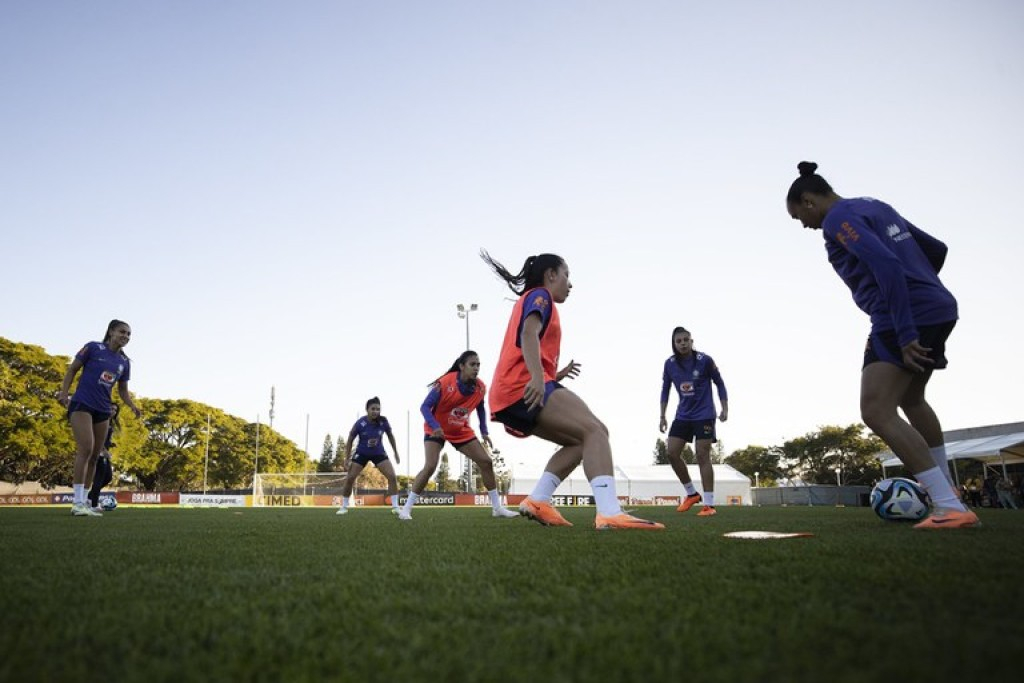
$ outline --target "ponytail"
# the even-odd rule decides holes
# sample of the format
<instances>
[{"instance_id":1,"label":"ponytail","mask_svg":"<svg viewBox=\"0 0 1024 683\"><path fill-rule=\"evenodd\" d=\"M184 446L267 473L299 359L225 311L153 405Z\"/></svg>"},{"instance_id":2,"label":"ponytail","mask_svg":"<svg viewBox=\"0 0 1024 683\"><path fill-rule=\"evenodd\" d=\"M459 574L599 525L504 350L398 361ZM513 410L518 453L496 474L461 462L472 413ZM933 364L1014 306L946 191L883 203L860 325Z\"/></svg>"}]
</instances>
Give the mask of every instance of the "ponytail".
<instances>
[{"instance_id":1,"label":"ponytail","mask_svg":"<svg viewBox=\"0 0 1024 683\"><path fill-rule=\"evenodd\" d=\"M555 254L545 253L528 257L525 261L521 270L514 275L502 264L491 257L487 251L482 249L479 255L497 275L506 282L511 291L518 295L536 287L543 286L545 273L550 269L557 269L563 265L564 260Z\"/></svg>"}]
</instances>

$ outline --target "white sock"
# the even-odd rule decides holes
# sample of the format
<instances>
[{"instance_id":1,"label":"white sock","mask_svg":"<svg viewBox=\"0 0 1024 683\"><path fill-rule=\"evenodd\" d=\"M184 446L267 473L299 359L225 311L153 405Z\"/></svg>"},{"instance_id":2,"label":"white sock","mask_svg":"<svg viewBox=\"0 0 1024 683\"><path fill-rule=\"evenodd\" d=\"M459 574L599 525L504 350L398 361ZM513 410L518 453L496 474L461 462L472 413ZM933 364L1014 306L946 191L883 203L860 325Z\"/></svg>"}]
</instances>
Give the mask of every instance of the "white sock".
<instances>
[{"instance_id":1,"label":"white sock","mask_svg":"<svg viewBox=\"0 0 1024 683\"><path fill-rule=\"evenodd\" d=\"M690 482L683 484L687 496L696 495L697 491L691 480Z\"/></svg>"},{"instance_id":2,"label":"white sock","mask_svg":"<svg viewBox=\"0 0 1024 683\"><path fill-rule=\"evenodd\" d=\"M529 496L530 498L539 502L549 502L554 492L561 483L560 479L552 473L545 471L540 478Z\"/></svg>"},{"instance_id":3,"label":"white sock","mask_svg":"<svg viewBox=\"0 0 1024 683\"><path fill-rule=\"evenodd\" d=\"M940 468L934 467L930 469L915 475L919 483L927 492L931 498L934 508L949 509L960 511L966 511L965 507L956 495L951 484Z\"/></svg>"},{"instance_id":4,"label":"white sock","mask_svg":"<svg viewBox=\"0 0 1024 683\"><path fill-rule=\"evenodd\" d=\"M398 510L400 509L399 502L399 496L397 492L393 494L392 493L391 497L393 509Z\"/></svg>"},{"instance_id":5,"label":"white sock","mask_svg":"<svg viewBox=\"0 0 1024 683\"><path fill-rule=\"evenodd\" d=\"M500 509L501 505L499 494L497 489L493 489L486 491L489 497L492 505L492 508L496 510Z\"/></svg>"},{"instance_id":6,"label":"white sock","mask_svg":"<svg viewBox=\"0 0 1024 683\"><path fill-rule=\"evenodd\" d=\"M404 509L406 513L410 513L411 509L415 504L419 497L419 494L415 493L416 492L410 490L406 501L404 505Z\"/></svg>"},{"instance_id":7,"label":"white sock","mask_svg":"<svg viewBox=\"0 0 1024 683\"><path fill-rule=\"evenodd\" d=\"M953 481L949 472L948 459L946 452L945 444L928 449L935 464L943 473L951 485L953 485Z\"/></svg>"},{"instance_id":8,"label":"white sock","mask_svg":"<svg viewBox=\"0 0 1024 683\"><path fill-rule=\"evenodd\" d=\"M348 509L346 508L348 508L350 504L351 496L347 497L343 497L342 502L342 508Z\"/></svg>"},{"instance_id":9,"label":"white sock","mask_svg":"<svg viewBox=\"0 0 1024 683\"><path fill-rule=\"evenodd\" d=\"M73 504L85 503L85 489L84 484L73 484Z\"/></svg>"},{"instance_id":10,"label":"white sock","mask_svg":"<svg viewBox=\"0 0 1024 683\"><path fill-rule=\"evenodd\" d=\"M706 506L715 506L714 497L714 491L705 491L703 495L703 504Z\"/></svg>"},{"instance_id":11,"label":"white sock","mask_svg":"<svg viewBox=\"0 0 1024 683\"><path fill-rule=\"evenodd\" d=\"M605 516L612 516L620 514L622 511L617 496L614 477L607 475L594 477L590 482L595 499L598 514Z\"/></svg>"}]
</instances>

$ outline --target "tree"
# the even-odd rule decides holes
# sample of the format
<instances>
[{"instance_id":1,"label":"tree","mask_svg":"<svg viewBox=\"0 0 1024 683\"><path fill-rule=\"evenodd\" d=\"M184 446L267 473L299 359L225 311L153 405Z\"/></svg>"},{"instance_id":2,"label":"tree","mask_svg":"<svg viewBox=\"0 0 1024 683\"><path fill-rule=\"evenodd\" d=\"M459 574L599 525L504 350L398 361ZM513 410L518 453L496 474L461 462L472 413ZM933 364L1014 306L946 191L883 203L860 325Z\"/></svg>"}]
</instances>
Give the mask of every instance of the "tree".
<instances>
[{"instance_id":1,"label":"tree","mask_svg":"<svg viewBox=\"0 0 1024 683\"><path fill-rule=\"evenodd\" d=\"M39 481L46 487L71 484L75 447L71 431L66 420L66 409L56 401L63 376L71 359L61 356L51 356L40 347L17 343L0 337L0 441L0 479L21 483L27 480Z\"/></svg>"},{"instance_id":2,"label":"tree","mask_svg":"<svg viewBox=\"0 0 1024 683\"><path fill-rule=\"evenodd\" d=\"M379 490L388 488L387 480L383 473L375 466L368 465L362 471L357 481L354 483L353 490L357 488Z\"/></svg>"},{"instance_id":3,"label":"tree","mask_svg":"<svg viewBox=\"0 0 1024 683\"><path fill-rule=\"evenodd\" d=\"M658 465L665 465L670 464L668 459L667 450L667 443L665 439L657 438L654 450L654 459L653 464ZM681 455L682 460L688 464L696 464L696 458L695 454L689 443L684 445Z\"/></svg>"},{"instance_id":4,"label":"tree","mask_svg":"<svg viewBox=\"0 0 1024 683\"><path fill-rule=\"evenodd\" d=\"M760 446L749 446L734 452L726 458L725 462L752 479L758 481L761 485L774 486L778 480L784 476L784 472L779 468L780 453L779 449Z\"/></svg>"},{"instance_id":5,"label":"tree","mask_svg":"<svg viewBox=\"0 0 1024 683\"><path fill-rule=\"evenodd\" d=\"M346 452L346 439L344 435L339 435L336 441L334 467L335 471L340 471L344 468Z\"/></svg>"},{"instance_id":6,"label":"tree","mask_svg":"<svg viewBox=\"0 0 1024 683\"><path fill-rule=\"evenodd\" d=\"M669 463L667 452L667 445L665 440L658 438L655 444L653 465L664 465Z\"/></svg>"},{"instance_id":7,"label":"tree","mask_svg":"<svg viewBox=\"0 0 1024 683\"><path fill-rule=\"evenodd\" d=\"M328 433L325 438L320 459L317 465L317 472L333 472L335 468L335 454L331 435Z\"/></svg>"},{"instance_id":8,"label":"tree","mask_svg":"<svg viewBox=\"0 0 1024 683\"><path fill-rule=\"evenodd\" d=\"M442 491L447 491L451 489L452 482L450 478L450 467L447 453L442 452L440 456L438 469L435 476L435 481L437 486L437 490Z\"/></svg>"},{"instance_id":9,"label":"tree","mask_svg":"<svg viewBox=\"0 0 1024 683\"><path fill-rule=\"evenodd\" d=\"M884 442L872 434L865 437L863 433L866 428L863 424L852 424L845 427L833 426L822 426L819 430L786 442L783 446L783 464L790 464L792 469L807 483L836 483L836 468L840 470L841 481L845 484L869 484L881 477L881 465L875 455L884 449Z\"/></svg>"}]
</instances>

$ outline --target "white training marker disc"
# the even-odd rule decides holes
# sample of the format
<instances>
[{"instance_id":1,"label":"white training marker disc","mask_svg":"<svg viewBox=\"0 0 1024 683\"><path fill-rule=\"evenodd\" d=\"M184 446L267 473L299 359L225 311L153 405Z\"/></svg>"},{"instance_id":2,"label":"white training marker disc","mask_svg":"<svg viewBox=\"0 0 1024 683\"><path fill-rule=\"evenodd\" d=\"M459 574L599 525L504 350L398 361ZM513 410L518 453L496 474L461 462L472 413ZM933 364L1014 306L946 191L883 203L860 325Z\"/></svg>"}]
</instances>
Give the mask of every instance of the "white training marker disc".
<instances>
[{"instance_id":1,"label":"white training marker disc","mask_svg":"<svg viewBox=\"0 0 1024 683\"><path fill-rule=\"evenodd\" d=\"M803 532L793 532L789 533L762 531L739 531L722 534L724 537L731 538L750 539L754 540L773 539L812 537L814 534Z\"/></svg>"}]
</instances>

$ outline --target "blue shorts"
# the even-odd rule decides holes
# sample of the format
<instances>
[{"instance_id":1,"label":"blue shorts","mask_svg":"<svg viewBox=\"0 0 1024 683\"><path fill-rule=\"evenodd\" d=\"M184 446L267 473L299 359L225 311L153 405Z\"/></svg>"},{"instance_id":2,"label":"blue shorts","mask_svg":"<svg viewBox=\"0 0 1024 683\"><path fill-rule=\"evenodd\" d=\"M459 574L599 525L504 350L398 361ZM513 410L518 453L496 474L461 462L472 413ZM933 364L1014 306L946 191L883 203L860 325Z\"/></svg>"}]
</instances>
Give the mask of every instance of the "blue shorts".
<instances>
[{"instance_id":1,"label":"blue shorts","mask_svg":"<svg viewBox=\"0 0 1024 683\"><path fill-rule=\"evenodd\" d=\"M714 443L717 442L715 426L716 419L704 420L677 420L672 422L669 432L669 437L679 438L688 443L694 440L710 440Z\"/></svg>"},{"instance_id":2,"label":"blue shorts","mask_svg":"<svg viewBox=\"0 0 1024 683\"><path fill-rule=\"evenodd\" d=\"M383 462L388 460L388 457L386 453L382 454L368 454L358 453L352 458L352 462L361 466L364 467L371 462L378 467Z\"/></svg>"},{"instance_id":3,"label":"blue shorts","mask_svg":"<svg viewBox=\"0 0 1024 683\"><path fill-rule=\"evenodd\" d=\"M91 415L93 424L97 424L108 420L112 417L112 412L106 412L97 410L81 402L77 401L71 400L67 408L68 418L74 412L86 412Z\"/></svg>"},{"instance_id":4,"label":"blue shorts","mask_svg":"<svg viewBox=\"0 0 1024 683\"><path fill-rule=\"evenodd\" d=\"M876 362L885 362L903 367L902 349L897 340L897 333L893 330L879 332L873 332L869 335L865 349L862 368ZM945 355L945 344L956 324L956 320L936 325L922 326L918 328L918 340L921 345L931 349L927 356L935 362L925 369L943 369L947 367L948 361Z\"/></svg>"},{"instance_id":5,"label":"blue shorts","mask_svg":"<svg viewBox=\"0 0 1024 683\"><path fill-rule=\"evenodd\" d=\"M501 410L492 414L491 419L504 425L506 432L518 438L524 438L532 434L535 428L537 419L544 406L536 406L532 409L528 409L524 398ZM544 404L555 390L564 388L556 381L545 382L544 399Z\"/></svg>"}]
</instances>

